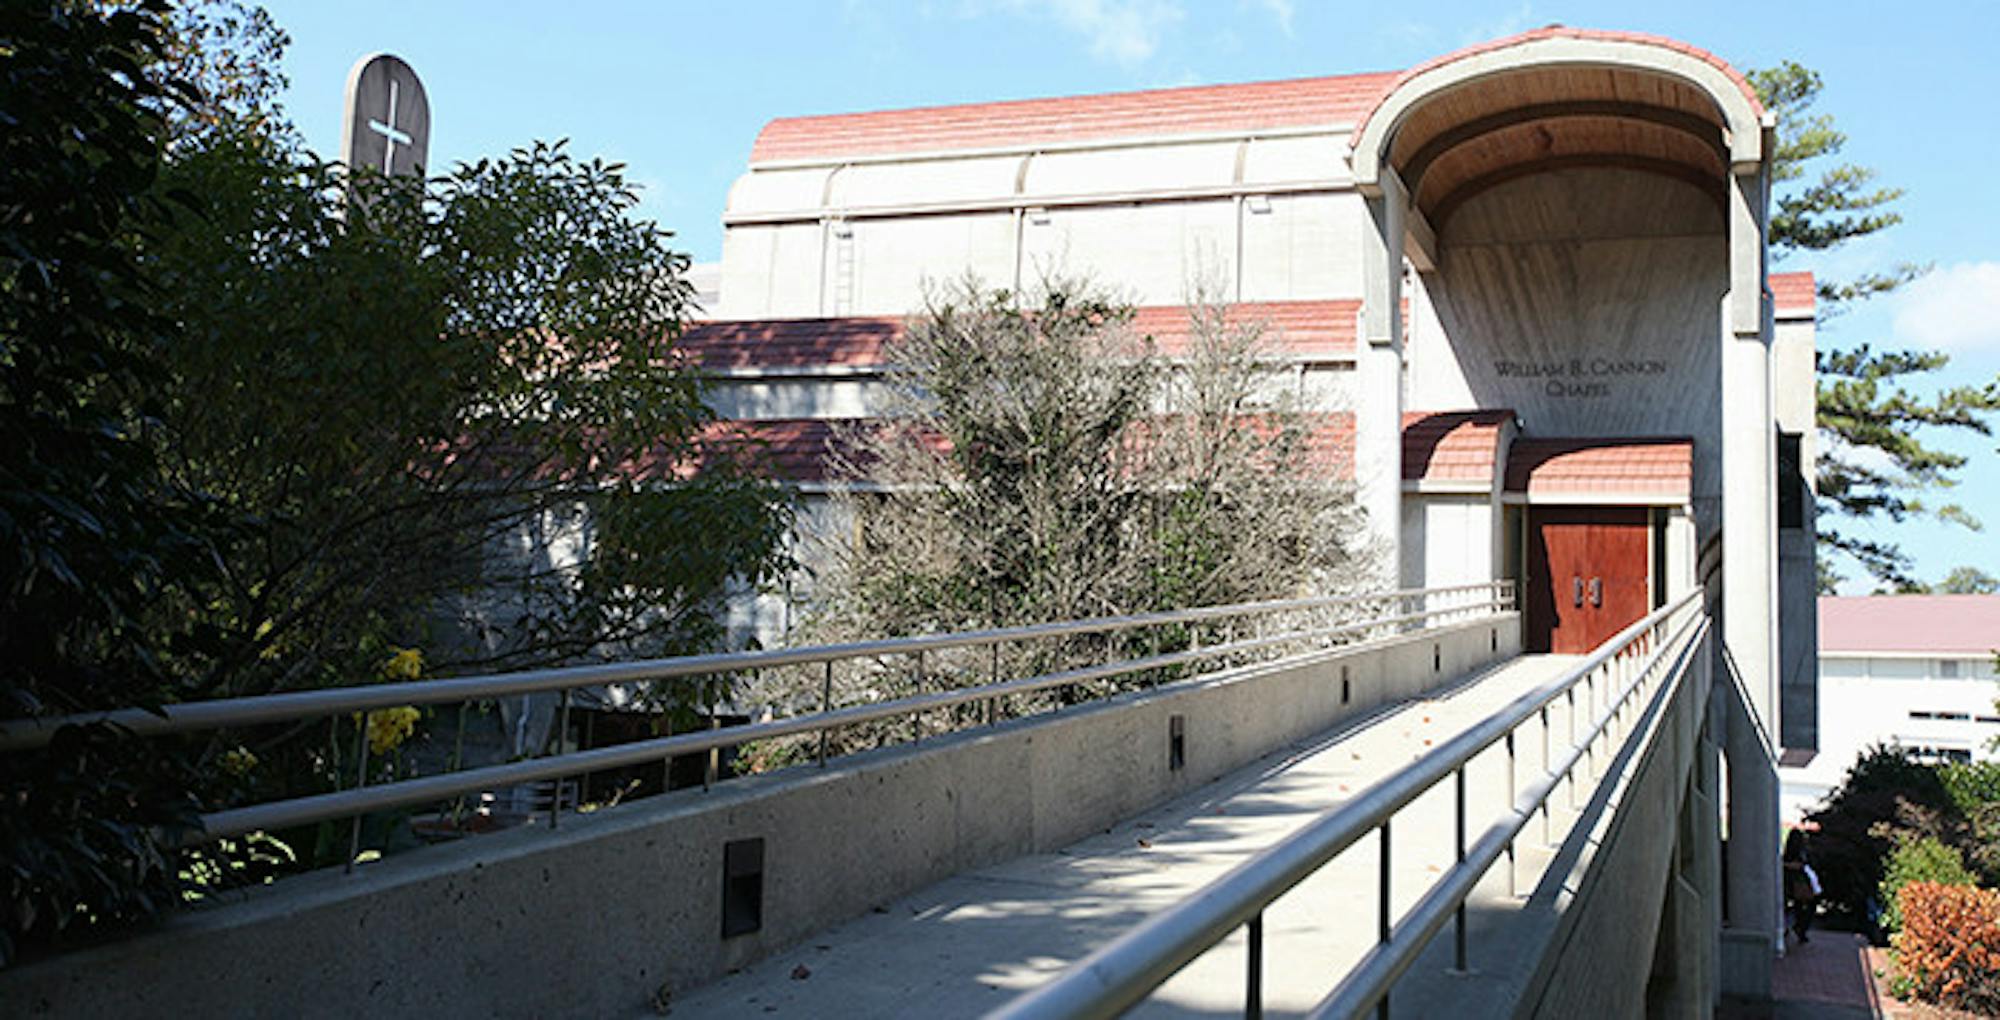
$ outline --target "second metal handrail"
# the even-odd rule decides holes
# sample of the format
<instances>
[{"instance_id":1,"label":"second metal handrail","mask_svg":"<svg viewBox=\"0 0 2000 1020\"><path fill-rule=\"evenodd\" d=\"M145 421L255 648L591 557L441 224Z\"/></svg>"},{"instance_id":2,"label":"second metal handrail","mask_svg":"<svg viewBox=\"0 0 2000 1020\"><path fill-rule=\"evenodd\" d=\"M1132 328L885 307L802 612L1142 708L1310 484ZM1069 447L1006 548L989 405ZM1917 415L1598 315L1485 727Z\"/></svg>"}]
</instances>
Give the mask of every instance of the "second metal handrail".
<instances>
[{"instance_id":1,"label":"second metal handrail","mask_svg":"<svg viewBox=\"0 0 2000 1020\"><path fill-rule=\"evenodd\" d=\"M1266 907L1365 836L1376 832L1381 838L1381 893L1377 946L1323 1008L1325 1015L1349 1015L1373 1001L1386 1016L1387 987L1455 909L1460 925L1456 949L1459 965L1464 966L1463 900L1499 853L1509 853L1519 826L1502 819L1472 848L1464 845L1465 766L1475 755L1504 740L1508 751L1510 816L1522 825L1544 802L1560 777L1573 771L1627 706L1633 694L1664 663L1669 649L1691 647L1690 630L1707 623L1697 612L1667 636L1668 622L1698 601L1698 588L1633 624L1562 675L1517 698L1507 706L1226 873L1196 893L1096 951L1052 981L990 1014L1003 1020L1114 1017L1128 1009L1239 927L1248 929L1249 971L1246 975L1245 1016L1261 1016L1262 914ZM1401 808L1447 778L1455 778L1458 793L1460 863L1402 920L1406 936L1389 915L1390 821ZM1514 786L1514 731L1540 713L1546 728L1548 705L1586 685L1586 704L1605 701L1601 714L1558 769L1545 759L1546 778L1530 789L1525 812ZM1650 652L1643 663L1635 662L1637 648ZM1624 689L1611 691L1614 673ZM1596 683L1600 674L1607 680L1601 693Z\"/></svg>"}]
</instances>

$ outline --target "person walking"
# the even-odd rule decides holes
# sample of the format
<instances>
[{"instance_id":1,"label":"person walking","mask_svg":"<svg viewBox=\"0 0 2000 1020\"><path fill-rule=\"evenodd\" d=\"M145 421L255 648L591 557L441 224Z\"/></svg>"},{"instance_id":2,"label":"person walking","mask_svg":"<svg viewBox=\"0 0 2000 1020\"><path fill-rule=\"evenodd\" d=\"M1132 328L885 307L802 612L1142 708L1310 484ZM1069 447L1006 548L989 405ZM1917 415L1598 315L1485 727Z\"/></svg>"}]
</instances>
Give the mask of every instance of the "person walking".
<instances>
[{"instance_id":1,"label":"person walking","mask_svg":"<svg viewBox=\"0 0 2000 1020\"><path fill-rule=\"evenodd\" d=\"M1809 928L1816 911L1821 889L1819 878L1811 866L1807 833L1801 829L1792 829L1787 836L1783 851L1784 892L1792 928L1800 944L1809 943Z\"/></svg>"}]
</instances>

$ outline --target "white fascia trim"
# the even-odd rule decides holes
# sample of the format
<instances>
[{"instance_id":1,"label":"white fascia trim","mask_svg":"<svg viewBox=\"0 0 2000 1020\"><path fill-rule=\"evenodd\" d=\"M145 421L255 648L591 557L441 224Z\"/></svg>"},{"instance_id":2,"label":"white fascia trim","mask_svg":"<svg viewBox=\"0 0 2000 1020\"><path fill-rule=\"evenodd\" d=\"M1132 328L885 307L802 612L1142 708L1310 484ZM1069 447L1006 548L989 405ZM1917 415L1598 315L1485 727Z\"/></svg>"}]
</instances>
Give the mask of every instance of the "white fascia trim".
<instances>
[{"instance_id":1,"label":"white fascia trim","mask_svg":"<svg viewBox=\"0 0 2000 1020\"><path fill-rule=\"evenodd\" d=\"M1491 496L1493 489L1491 483L1465 480L1439 480L1405 479L1402 484L1403 492L1425 495L1466 495Z\"/></svg>"},{"instance_id":2,"label":"white fascia trim","mask_svg":"<svg viewBox=\"0 0 2000 1020\"><path fill-rule=\"evenodd\" d=\"M979 147L852 155L833 155L750 162L747 168L753 172L764 170L786 170L889 163L910 163L1051 153L1078 152L1321 136L1337 138L1351 134L1354 125L1343 122L1244 131L1240 129L1224 131L1174 134L1142 135Z\"/></svg>"},{"instance_id":3,"label":"white fascia trim","mask_svg":"<svg viewBox=\"0 0 2000 1020\"><path fill-rule=\"evenodd\" d=\"M801 365L760 367L754 366L699 370L698 374L705 378L723 380L754 380L804 378L809 379L861 379L878 377L884 374L888 366L878 365Z\"/></svg>"},{"instance_id":4,"label":"white fascia trim","mask_svg":"<svg viewBox=\"0 0 2000 1020\"><path fill-rule=\"evenodd\" d=\"M1623 506L1654 506L1686 509L1689 495L1683 491L1672 491L1625 493L1564 492L1531 494L1508 490L1502 496L1503 503L1514 505Z\"/></svg>"},{"instance_id":5,"label":"white fascia trim","mask_svg":"<svg viewBox=\"0 0 2000 1020\"><path fill-rule=\"evenodd\" d=\"M1328 194L1354 191L1353 181L1345 177L1251 184L1237 183L1210 186L1036 196L1015 194L990 198L944 200L929 202L733 213L724 213L724 227L903 217L972 212L1007 212L1027 208L1067 208L1138 203L1230 199L1251 195Z\"/></svg>"},{"instance_id":6,"label":"white fascia trim","mask_svg":"<svg viewBox=\"0 0 2000 1020\"><path fill-rule=\"evenodd\" d=\"M1975 651L1962 649L1934 650L1866 651L1841 649L1835 650L1821 648L1817 656L1822 659L1946 659L1981 662L1991 661L1993 650ZM1986 681L1985 677L1959 677L1952 680ZM1880 678L1898 680L1910 678L1892 678Z\"/></svg>"}]
</instances>

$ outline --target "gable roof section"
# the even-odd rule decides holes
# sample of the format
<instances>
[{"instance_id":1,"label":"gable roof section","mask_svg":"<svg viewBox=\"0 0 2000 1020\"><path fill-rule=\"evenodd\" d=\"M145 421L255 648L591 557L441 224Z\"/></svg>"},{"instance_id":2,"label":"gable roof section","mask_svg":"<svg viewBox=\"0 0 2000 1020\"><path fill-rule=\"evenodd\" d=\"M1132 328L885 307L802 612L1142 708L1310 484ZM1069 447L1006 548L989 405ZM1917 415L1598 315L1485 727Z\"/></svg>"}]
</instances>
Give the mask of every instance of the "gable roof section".
<instances>
[{"instance_id":1,"label":"gable roof section","mask_svg":"<svg viewBox=\"0 0 2000 1020\"><path fill-rule=\"evenodd\" d=\"M702 322L690 325L677 347L693 364L710 371L723 373L811 368L878 369L884 365L884 346L904 330L905 320L889 317L786 319ZM1359 300L1328 300L1242 303L1230 305L1229 323L1262 323L1271 353L1298 360L1342 360L1353 356ZM1179 306L1150 306L1136 309L1130 328L1154 339L1160 354L1172 358L1186 355L1193 337L1186 308Z\"/></svg>"},{"instance_id":2,"label":"gable roof section","mask_svg":"<svg viewBox=\"0 0 2000 1020\"><path fill-rule=\"evenodd\" d=\"M1515 413L1505 408L1468 411L1404 413L1402 421L1402 477L1405 482L1477 484L1482 490L1489 489L1493 480L1503 428Z\"/></svg>"},{"instance_id":3,"label":"gable roof section","mask_svg":"<svg viewBox=\"0 0 2000 1020\"><path fill-rule=\"evenodd\" d=\"M1813 318L1816 314L1816 281L1813 273L1809 272L1770 273L1768 283L1773 295L1774 313L1778 319Z\"/></svg>"},{"instance_id":4,"label":"gable roof section","mask_svg":"<svg viewBox=\"0 0 2000 1020\"><path fill-rule=\"evenodd\" d=\"M1660 503L1685 503L1691 496L1693 440L1684 437L1598 438L1544 438L1518 437L1510 447L1505 480L1505 491L1525 494L1532 503L1538 498L1618 498Z\"/></svg>"},{"instance_id":5,"label":"gable roof section","mask_svg":"<svg viewBox=\"0 0 2000 1020\"><path fill-rule=\"evenodd\" d=\"M1020 100L861 113L782 118L769 122L757 136L749 163L824 160L921 152L974 150L1150 137L1200 135L1320 126L1345 128L1373 106L1396 76L1395 71L1279 81L1185 87L1108 94Z\"/></svg>"},{"instance_id":6,"label":"gable roof section","mask_svg":"<svg viewBox=\"0 0 2000 1020\"><path fill-rule=\"evenodd\" d=\"M2000 645L2000 595L1880 595L1861 597L1822 597L1818 599L1818 633L1821 653L1873 653L1930 654L1945 656L1990 656Z\"/></svg>"}]
</instances>

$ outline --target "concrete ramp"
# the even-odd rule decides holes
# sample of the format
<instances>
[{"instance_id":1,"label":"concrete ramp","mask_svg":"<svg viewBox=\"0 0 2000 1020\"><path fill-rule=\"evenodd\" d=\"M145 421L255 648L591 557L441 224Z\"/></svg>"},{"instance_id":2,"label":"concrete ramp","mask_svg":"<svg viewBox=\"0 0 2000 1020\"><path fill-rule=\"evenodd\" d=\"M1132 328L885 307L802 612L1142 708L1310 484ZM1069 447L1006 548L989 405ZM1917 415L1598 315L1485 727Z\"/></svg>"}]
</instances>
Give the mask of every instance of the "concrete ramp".
<instances>
[{"instance_id":1,"label":"concrete ramp","mask_svg":"<svg viewBox=\"0 0 2000 1020\"><path fill-rule=\"evenodd\" d=\"M674 1017L975 1017L1047 979L1157 910L1187 896L1233 866L1562 670L1569 657L1528 656L1488 669L1431 696L1379 709L1057 851L1027 855L937 883L671 1001ZM1273 1016L1301 1012L1320 999L1376 938L1378 845L1371 838L1358 844L1275 904L1265 919L1264 1003ZM1504 863L1490 873L1470 909L1474 942L1484 960L1468 973L1426 981L1429 960L1399 986L1398 1014L1427 1015L1426 1001L1457 1015L1483 999L1482 987L1517 986L1533 961L1513 958L1490 934L1523 908L1510 892ZM1426 794L1395 819L1392 908L1401 913L1455 857L1452 792L1448 785ZM1168 983L1135 1016L1241 1016L1246 958L1240 931ZM1468 768L1468 816L1475 832L1507 804L1507 761L1498 746ZM1548 853L1524 848L1518 880L1529 889ZM1520 776L1539 766L1539 747L1516 750ZM1551 820L1553 840L1559 843L1571 818ZM1496 1013L1512 1009L1512 1001L1492 1001Z\"/></svg>"}]
</instances>

